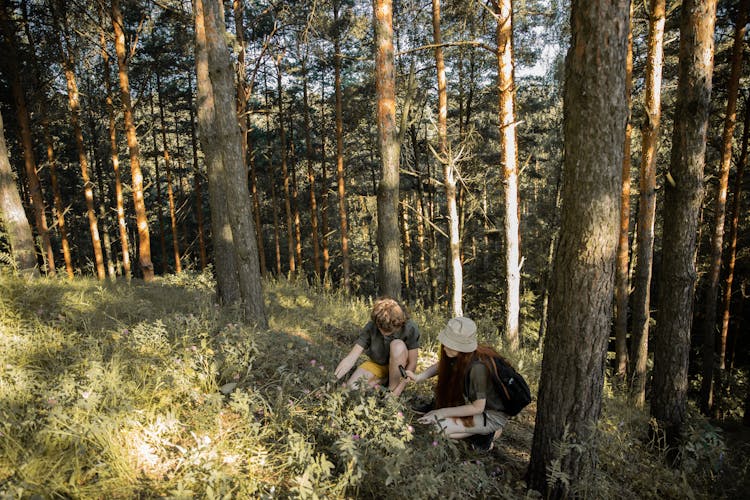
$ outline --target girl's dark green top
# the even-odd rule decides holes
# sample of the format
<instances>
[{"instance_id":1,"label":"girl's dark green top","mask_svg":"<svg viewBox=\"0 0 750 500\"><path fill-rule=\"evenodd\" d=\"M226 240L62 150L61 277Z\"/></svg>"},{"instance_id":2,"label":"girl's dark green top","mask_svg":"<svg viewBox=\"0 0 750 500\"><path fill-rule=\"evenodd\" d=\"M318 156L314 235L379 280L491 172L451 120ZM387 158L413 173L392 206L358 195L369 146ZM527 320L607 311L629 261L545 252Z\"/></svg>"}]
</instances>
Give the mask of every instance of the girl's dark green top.
<instances>
[{"instance_id":1,"label":"girl's dark green top","mask_svg":"<svg viewBox=\"0 0 750 500\"><path fill-rule=\"evenodd\" d=\"M381 365L386 365L389 363L390 351L390 344L393 340L398 339L404 341L408 350L418 349L420 334L418 326L413 321L408 320L401 329L388 336L382 335L373 321L369 321L365 326L357 339L356 344L364 348L365 354L374 362Z\"/></svg>"}]
</instances>

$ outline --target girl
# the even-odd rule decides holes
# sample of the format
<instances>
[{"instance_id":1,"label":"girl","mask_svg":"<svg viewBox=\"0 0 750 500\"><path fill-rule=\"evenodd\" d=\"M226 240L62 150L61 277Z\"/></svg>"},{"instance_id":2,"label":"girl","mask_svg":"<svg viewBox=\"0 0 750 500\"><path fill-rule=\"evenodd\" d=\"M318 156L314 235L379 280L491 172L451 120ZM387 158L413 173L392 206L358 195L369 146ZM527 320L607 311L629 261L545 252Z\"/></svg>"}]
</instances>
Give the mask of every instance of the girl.
<instances>
[{"instance_id":1,"label":"girl","mask_svg":"<svg viewBox=\"0 0 750 500\"><path fill-rule=\"evenodd\" d=\"M386 383L394 396L399 396L405 387L408 379L402 378L400 366L412 371L416 368L418 353L420 332L416 324L410 320L405 309L394 298L384 297L375 301L370 320L365 326L352 349L340 362L334 371L337 380L346 375L357 361L363 351L370 359L362 363L349 378L346 385L353 388L363 378L371 387Z\"/></svg>"},{"instance_id":2,"label":"girl","mask_svg":"<svg viewBox=\"0 0 750 500\"><path fill-rule=\"evenodd\" d=\"M435 409L422 416L418 422L425 424L435 424L451 439L462 439L469 438L473 446L481 449L492 450L495 435L499 435L509 418L503 412L503 405L493 383L490 370L495 369L491 358L498 355L491 347L477 345L476 325L471 319L464 317L450 319L438 336L441 346L439 361L418 375L407 370L407 377L417 383L437 375L438 379L436 388Z\"/></svg>"}]
</instances>

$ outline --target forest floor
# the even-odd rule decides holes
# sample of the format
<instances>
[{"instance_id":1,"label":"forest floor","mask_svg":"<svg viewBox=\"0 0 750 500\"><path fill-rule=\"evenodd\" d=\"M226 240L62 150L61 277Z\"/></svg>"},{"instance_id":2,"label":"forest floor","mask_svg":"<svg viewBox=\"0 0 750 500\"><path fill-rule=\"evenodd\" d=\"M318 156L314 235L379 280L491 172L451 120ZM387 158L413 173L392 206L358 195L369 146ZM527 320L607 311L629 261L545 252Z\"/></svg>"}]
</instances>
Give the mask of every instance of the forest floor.
<instances>
[{"instance_id":1,"label":"forest floor","mask_svg":"<svg viewBox=\"0 0 750 500\"><path fill-rule=\"evenodd\" d=\"M26 281L0 274L0 465L0 498L160 498L540 498L539 493L526 491L524 478L530 455L536 409L535 401L510 421L491 452L477 452L464 443L450 442L418 422L412 406L430 399L431 384L410 385L399 401L377 391L343 389L331 373L368 319L371 302L284 280L264 282L270 330L261 332L241 322L237 311L215 306L210 276L185 273L147 283L100 283L90 279ZM586 498L742 498L748 490L749 429L735 425L711 425L690 406L686 444L679 449L680 466L664 466L665 453L649 441L649 415L635 408L606 383L599 429L590 443L559 442L559 456L549 471L551 480L567 480L558 463L570 451L595 446L598 462L575 493ZM447 318L438 311L417 310L412 314L422 331L420 370L436 360L437 334ZM510 357L536 393L542 356L531 346ZM481 340L502 347L491 319L477 318Z\"/></svg>"}]
</instances>

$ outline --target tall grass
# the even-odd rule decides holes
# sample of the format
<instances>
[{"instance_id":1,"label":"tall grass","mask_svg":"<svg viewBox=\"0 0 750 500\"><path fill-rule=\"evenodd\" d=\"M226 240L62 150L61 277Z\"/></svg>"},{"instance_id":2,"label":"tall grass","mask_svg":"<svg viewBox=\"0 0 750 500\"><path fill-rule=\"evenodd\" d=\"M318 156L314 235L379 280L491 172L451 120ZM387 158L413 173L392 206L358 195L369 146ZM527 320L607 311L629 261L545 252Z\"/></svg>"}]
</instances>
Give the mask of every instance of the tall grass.
<instances>
[{"instance_id":1,"label":"tall grass","mask_svg":"<svg viewBox=\"0 0 750 500\"><path fill-rule=\"evenodd\" d=\"M534 423L534 403L511 421L491 454L478 455L462 443L451 443L418 424L408 404L431 397L427 384L411 387L400 401L377 391L344 391L331 375L335 365L350 348L369 314L371 300L349 297L285 280L264 283L270 330L258 331L241 323L236 311L215 306L211 276L185 273L148 284L102 283L87 279L70 282L52 279L31 281L0 275L0 498L152 498L376 498L396 496L404 498L527 498L524 481ZM601 461L581 495L591 498L651 498L714 497L712 486L727 472L715 452L725 453L721 437L713 428L696 425L691 469L669 469L645 437L649 419L606 390L605 410L595 442ZM437 357L436 335L447 318L439 311L418 309L411 312L423 331L420 365L428 365ZM539 374L540 356L533 347L512 357L535 389ZM489 320L476 318L486 341L502 347Z\"/></svg>"}]
</instances>

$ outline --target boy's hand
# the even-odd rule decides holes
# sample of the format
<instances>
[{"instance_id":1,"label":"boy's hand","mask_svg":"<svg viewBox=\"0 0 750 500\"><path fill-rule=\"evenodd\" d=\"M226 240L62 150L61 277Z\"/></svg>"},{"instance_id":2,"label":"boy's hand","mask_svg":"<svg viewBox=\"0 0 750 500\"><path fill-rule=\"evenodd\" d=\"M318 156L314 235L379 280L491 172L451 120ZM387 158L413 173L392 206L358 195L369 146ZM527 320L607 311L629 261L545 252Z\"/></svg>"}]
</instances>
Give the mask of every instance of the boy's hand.
<instances>
[{"instance_id":1,"label":"boy's hand","mask_svg":"<svg viewBox=\"0 0 750 500\"><path fill-rule=\"evenodd\" d=\"M405 370L405 374L404 378L411 382L418 382L417 377L417 376L413 371L409 370Z\"/></svg>"}]
</instances>

